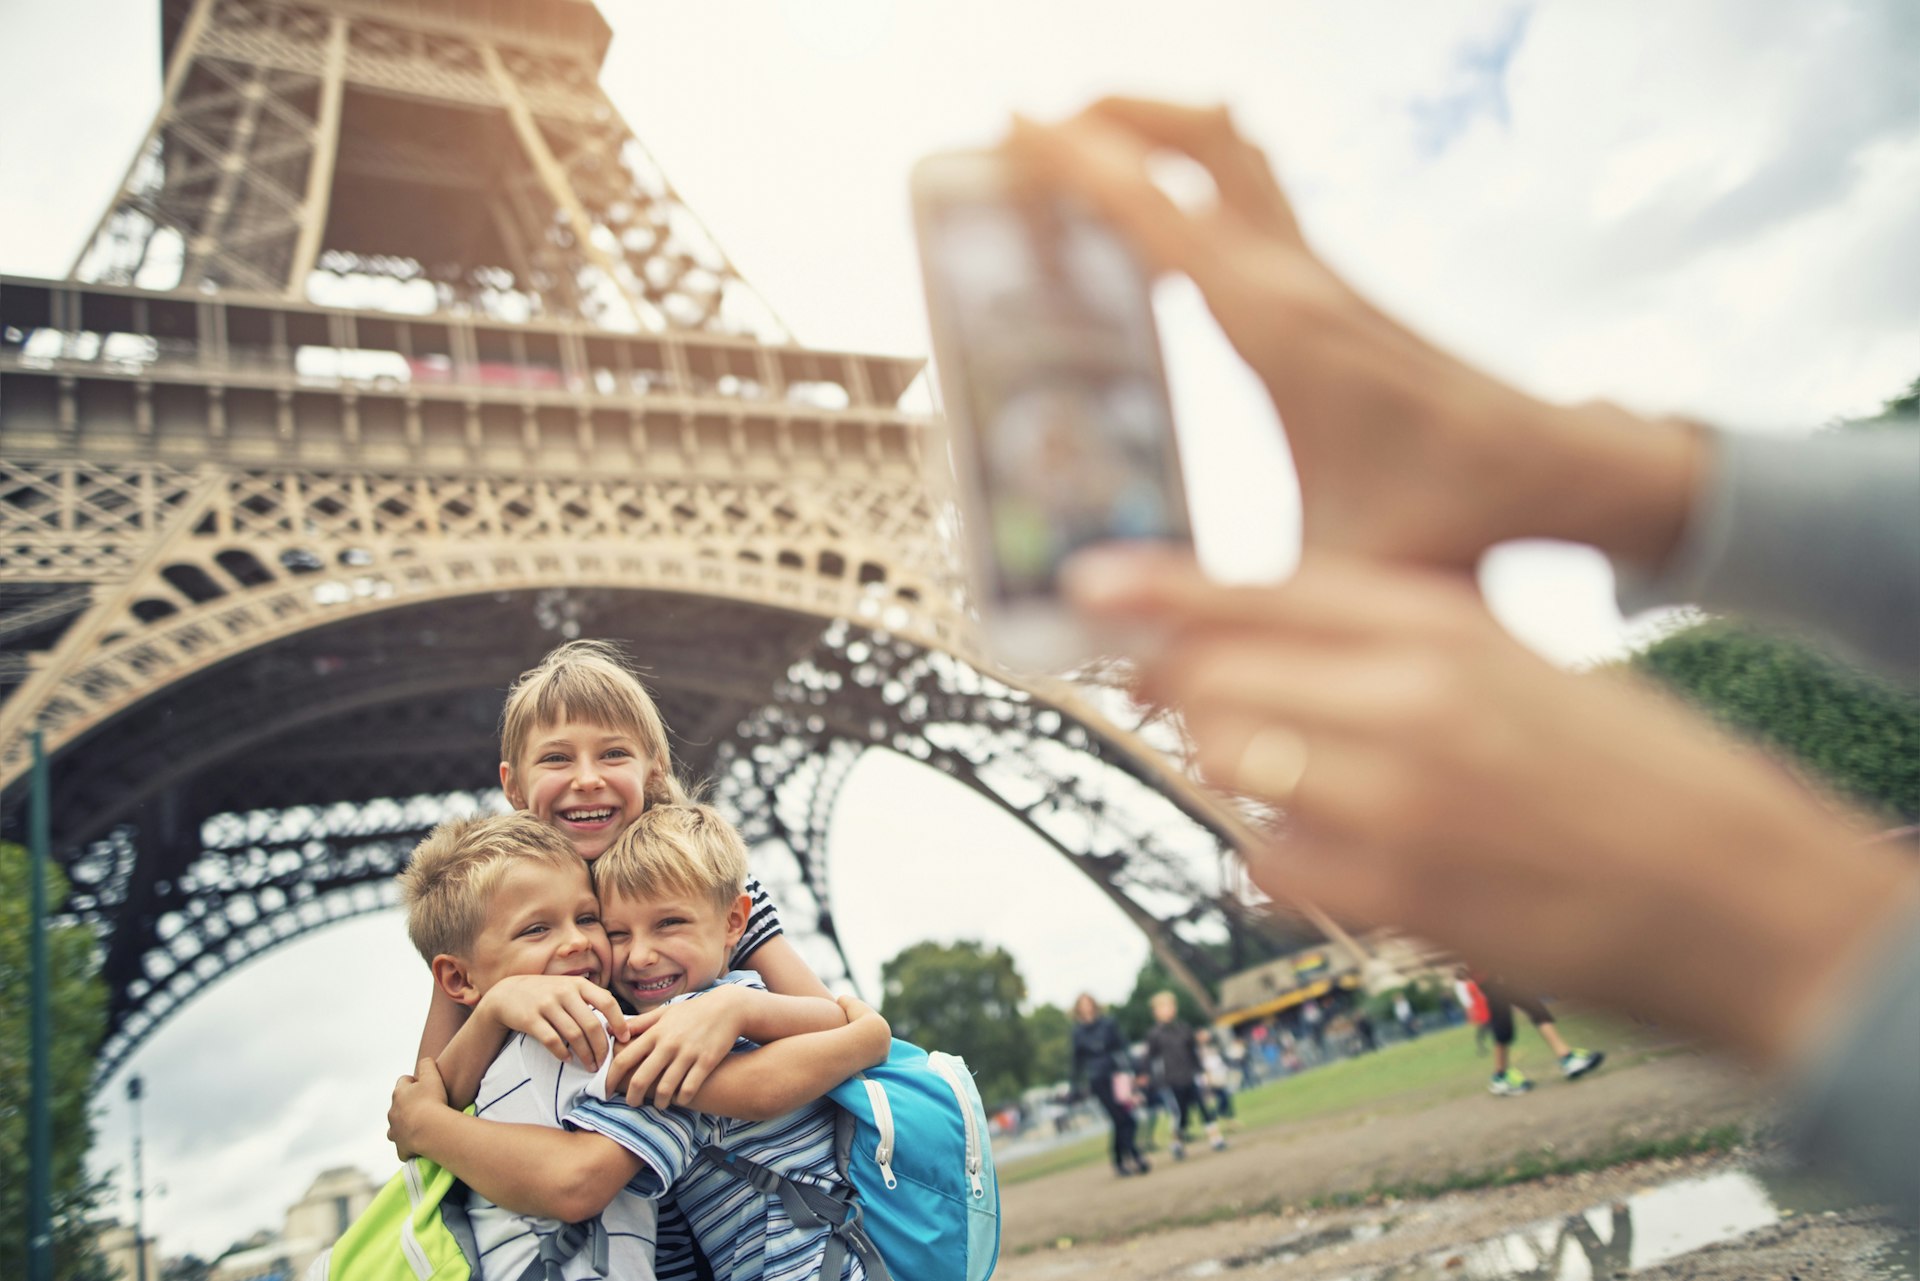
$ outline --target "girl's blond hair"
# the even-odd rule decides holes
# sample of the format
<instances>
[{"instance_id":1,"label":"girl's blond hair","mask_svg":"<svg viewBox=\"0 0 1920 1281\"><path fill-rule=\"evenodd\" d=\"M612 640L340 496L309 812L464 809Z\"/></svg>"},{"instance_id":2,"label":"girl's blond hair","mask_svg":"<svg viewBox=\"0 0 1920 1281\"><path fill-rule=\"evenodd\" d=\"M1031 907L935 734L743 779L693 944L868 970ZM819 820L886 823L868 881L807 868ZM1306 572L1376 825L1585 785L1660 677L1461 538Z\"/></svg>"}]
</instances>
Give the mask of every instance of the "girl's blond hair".
<instances>
[{"instance_id":1,"label":"girl's blond hair","mask_svg":"<svg viewBox=\"0 0 1920 1281\"><path fill-rule=\"evenodd\" d=\"M599 640L573 640L554 649L510 686L501 719L501 759L518 775L523 772L523 756L538 729L576 720L634 735L644 755L661 766L647 781L645 799L648 805L685 802L689 796L673 771L665 725L656 704L615 643Z\"/></svg>"}]
</instances>

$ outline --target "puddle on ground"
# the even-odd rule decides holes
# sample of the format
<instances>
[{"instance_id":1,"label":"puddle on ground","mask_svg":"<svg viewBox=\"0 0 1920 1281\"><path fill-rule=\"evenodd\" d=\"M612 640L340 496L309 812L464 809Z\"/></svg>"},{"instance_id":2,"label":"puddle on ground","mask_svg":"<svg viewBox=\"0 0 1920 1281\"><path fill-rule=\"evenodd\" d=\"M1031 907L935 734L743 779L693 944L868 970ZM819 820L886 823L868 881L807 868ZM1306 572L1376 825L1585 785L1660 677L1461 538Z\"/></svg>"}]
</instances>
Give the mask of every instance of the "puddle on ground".
<instances>
[{"instance_id":1,"label":"puddle on ground","mask_svg":"<svg viewBox=\"0 0 1920 1281\"><path fill-rule=\"evenodd\" d=\"M1733 1240L1791 1217L1834 1213L1854 1207L1851 1199L1817 1183L1769 1171L1738 1170L1679 1180L1574 1214L1536 1222L1505 1235L1428 1253L1407 1261L1352 1273L1347 1281L1574 1281L1604 1281L1652 1267L1710 1245ZM1365 1222L1299 1234L1261 1248L1198 1264L1185 1274L1197 1278L1276 1266L1331 1248L1378 1239L1392 1230L1394 1222ZM1901 1236L1888 1244L1870 1264L1875 1276L1911 1278L1918 1274L1915 1237Z\"/></svg>"}]
</instances>

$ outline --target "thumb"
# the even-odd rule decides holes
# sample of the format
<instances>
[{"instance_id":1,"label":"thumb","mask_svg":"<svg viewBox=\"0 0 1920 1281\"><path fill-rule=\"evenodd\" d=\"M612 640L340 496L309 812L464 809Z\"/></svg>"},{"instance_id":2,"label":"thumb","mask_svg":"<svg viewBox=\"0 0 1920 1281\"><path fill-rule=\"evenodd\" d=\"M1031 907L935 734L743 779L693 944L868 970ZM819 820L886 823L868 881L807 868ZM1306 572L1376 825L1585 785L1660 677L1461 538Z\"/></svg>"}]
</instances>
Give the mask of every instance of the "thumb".
<instances>
[{"instance_id":1,"label":"thumb","mask_svg":"<svg viewBox=\"0 0 1920 1281\"><path fill-rule=\"evenodd\" d=\"M435 1059L431 1057L423 1057L417 1062L415 1075L417 1079L424 1081L438 1081L440 1076Z\"/></svg>"}]
</instances>

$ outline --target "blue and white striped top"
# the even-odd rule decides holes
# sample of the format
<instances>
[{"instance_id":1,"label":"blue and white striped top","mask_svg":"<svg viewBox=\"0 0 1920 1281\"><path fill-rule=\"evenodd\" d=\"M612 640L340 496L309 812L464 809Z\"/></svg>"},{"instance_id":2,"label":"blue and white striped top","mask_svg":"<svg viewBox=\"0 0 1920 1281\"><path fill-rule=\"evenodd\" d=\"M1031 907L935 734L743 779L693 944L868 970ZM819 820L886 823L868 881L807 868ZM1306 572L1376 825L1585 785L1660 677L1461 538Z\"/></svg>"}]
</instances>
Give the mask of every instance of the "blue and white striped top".
<instances>
[{"instance_id":1,"label":"blue and white striped top","mask_svg":"<svg viewBox=\"0 0 1920 1281\"><path fill-rule=\"evenodd\" d=\"M687 1217L715 1275L737 1281L809 1281L818 1276L828 1237L825 1227L805 1230L792 1223L778 1197L761 1194L739 1179L697 1160L700 1149L709 1142L772 1168L793 1181L831 1188L838 1184L834 1163L835 1105L823 1099L770 1121L752 1122L710 1116L678 1107L634 1109L619 1101L603 1102L587 1096L564 1118L567 1125L600 1133L639 1157L643 1165L627 1190L656 1199L669 1191ZM756 973L736 970L716 981L764 988ZM849 1255L843 1281L864 1281L867 1273L856 1257Z\"/></svg>"}]
</instances>

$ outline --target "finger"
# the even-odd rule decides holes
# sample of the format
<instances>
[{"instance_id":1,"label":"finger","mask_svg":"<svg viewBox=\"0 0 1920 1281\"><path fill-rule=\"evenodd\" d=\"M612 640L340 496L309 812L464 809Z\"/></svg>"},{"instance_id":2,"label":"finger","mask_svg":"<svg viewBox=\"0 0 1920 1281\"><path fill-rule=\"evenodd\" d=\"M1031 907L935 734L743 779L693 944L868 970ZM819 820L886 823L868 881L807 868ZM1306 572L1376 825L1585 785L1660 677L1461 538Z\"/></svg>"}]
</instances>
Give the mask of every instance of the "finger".
<instances>
[{"instance_id":1,"label":"finger","mask_svg":"<svg viewBox=\"0 0 1920 1281\"><path fill-rule=\"evenodd\" d=\"M612 1054L607 1070L606 1085L609 1097L618 1094L624 1094L631 1073L638 1060L629 1053L631 1041Z\"/></svg>"},{"instance_id":2,"label":"finger","mask_svg":"<svg viewBox=\"0 0 1920 1281\"><path fill-rule=\"evenodd\" d=\"M1206 220L1180 209L1152 179L1148 165L1149 149L1139 138L1105 123L1084 117L1058 125L1044 126L1016 117L1006 145L1009 157L1038 183L1074 192L1090 202L1156 268L1212 279L1218 259L1217 238L1207 231Z\"/></svg>"},{"instance_id":3,"label":"finger","mask_svg":"<svg viewBox=\"0 0 1920 1281\"><path fill-rule=\"evenodd\" d=\"M1284 628L1306 636L1348 641L1399 637L1448 638L1492 623L1470 581L1462 575L1322 554L1304 560L1294 575L1281 584L1225 585L1210 581L1188 554L1147 545L1111 544L1080 551L1063 566L1062 584L1070 600L1080 610L1098 618L1152 621L1190 627Z\"/></svg>"},{"instance_id":4,"label":"finger","mask_svg":"<svg viewBox=\"0 0 1920 1281\"><path fill-rule=\"evenodd\" d=\"M542 1024L529 1034L559 1061L564 1062L572 1058L573 1048L562 1033L555 1027L550 1024Z\"/></svg>"},{"instance_id":5,"label":"finger","mask_svg":"<svg viewBox=\"0 0 1920 1281\"><path fill-rule=\"evenodd\" d=\"M563 1030L579 1062L591 1070L597 1069L605 1051L608 1047L608 1039L594 1010L579 994L568 994L563 1000L561 1010L556 1022Z\"/></svg>"},{"instance_id":6,"label":"finger","mask_svg":"<svg viewBox=\"0 0 1920 1281\"><path fill-rule=\"evenodd\" d=\"M624 1043L630 1036L628 1015L620 1008L618 1000L611 991L586 983L582 994L587 1004L599 1012L604 1019L612 1039Z\"/></svg>"},{"instance_id":7,"label":"finger","mask_svg":"<svg viewBox=\"0 0 1920 1281\"><path fill-rule=\"evenodd\" d=\"M1088 109L1086 116L1123 127L1165 149L1182 153L1200 164L1213 179L1223 202L1264 230L1284 237L1305 249L1295 215L1263 152L1239 135L1225 106L1198 108L1179 104L1111 96Z\"/></svg>"},{"instance_id":8,"label":"finger","mask_svg":"<svg viewBox=\"0 0 1920 1281\"><path fill-rule=\"evenodd\" d=\"M635 1067L626 1087L626 1097L630 1105L636 1107L646 1106L652 1094L658 1071L657 1064L643 1063Z\"/></svg>"},{"instance_id":9,"label":"finger","mask_svg":"<svg viewBox=\"0 0 1920 1281\"><path fill-rule=\"evenodd\" d=\"M695 1061L689 1068L673 1097L680 1106L692 1108L699 1092L709 1074L709 1069L701 1062Z\"/></svg>"},{"instance_id":10,"label":"finger","mask_svg":"<svg viewBox=\"0 0 1920 1281\"><path fill-rule=\"evenodd\" d=\"M629 1102L636 1106L644 1104L653 1091L658 1077L664 1065L663 1057L648 1046L646 1051L635 1063L627 1083L627 1095Z\"/></svg>"},{"instance_id":11,"label":"finger","mask_svg":"<svg viewBox=\"0 0 1920 1281\"><path fill-rule=\"evenodd\" d=\"M689 1060L682 1057L671 1061L663 1068L654 1087L653 1095L658 1106L664 1107L671 1106L678 1101L682 1083L688 1074Z\"/></svg>"}]
</instances>

